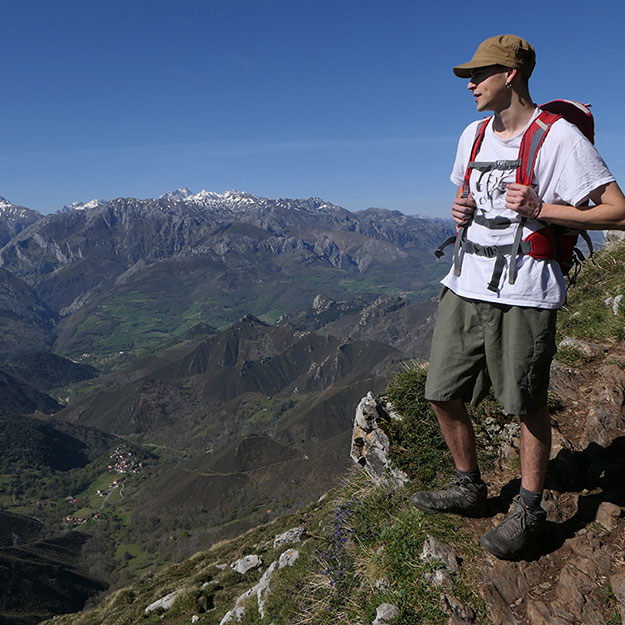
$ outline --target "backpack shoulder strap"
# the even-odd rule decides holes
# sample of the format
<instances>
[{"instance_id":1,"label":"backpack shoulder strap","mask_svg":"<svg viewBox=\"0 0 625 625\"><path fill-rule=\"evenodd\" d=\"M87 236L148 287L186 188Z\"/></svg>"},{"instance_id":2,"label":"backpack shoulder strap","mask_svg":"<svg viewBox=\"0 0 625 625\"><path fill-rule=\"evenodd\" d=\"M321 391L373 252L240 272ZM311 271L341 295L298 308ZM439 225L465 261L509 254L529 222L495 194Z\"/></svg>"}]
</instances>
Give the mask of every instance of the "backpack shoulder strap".
<instances>
[{"instance_id":1,"label":"backpack shoulder strap","mask_svg":"<svg viewBox=\"0 0 625 625\"><path fill-rule=\"evenodd\" d=\"M469 185L472 167L472 163L475 161L483 140L486 129L492 117L488 117L479 124L477 128L475 137L467 165L463 185L463 190L462 197L464 198L468 197L470 189Z\"/></svg>"},{"instance_id":2,"label":"backpack shoulder strap","mask_svg":"<svg viewBox=\"0 0 625 625\"><path fill-rule=\"evenodd\" d=\"M519 158L521 165L517 170L516 181L521 184L529 186L533 178L536 159L541 146L553 124L563 116L546 111L542 111L532 122L523 135L519 152Z\"/></svg>"}]
</instances>

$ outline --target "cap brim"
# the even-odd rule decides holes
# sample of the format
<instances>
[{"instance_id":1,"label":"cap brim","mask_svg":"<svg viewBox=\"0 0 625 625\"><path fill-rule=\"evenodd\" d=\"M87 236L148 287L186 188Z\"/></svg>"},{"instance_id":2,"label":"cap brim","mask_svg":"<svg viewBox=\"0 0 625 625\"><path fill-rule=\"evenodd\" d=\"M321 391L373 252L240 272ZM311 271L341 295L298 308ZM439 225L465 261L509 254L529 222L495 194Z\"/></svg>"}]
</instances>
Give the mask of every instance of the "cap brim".
<instances>
[{"instance_id":1,"label":"cap brim","mask_svg":"<svg viewBox=\"0 0 625 625\"><path fill-rule=\"evenodd\" d=\"M471 71L479 68L486 67L493 65L497 65L500 63L485 63L482 61L468 61L470 62L453 67L453 71L456 76L460 78L471 78Z\"/></svg>"}]
</instances>

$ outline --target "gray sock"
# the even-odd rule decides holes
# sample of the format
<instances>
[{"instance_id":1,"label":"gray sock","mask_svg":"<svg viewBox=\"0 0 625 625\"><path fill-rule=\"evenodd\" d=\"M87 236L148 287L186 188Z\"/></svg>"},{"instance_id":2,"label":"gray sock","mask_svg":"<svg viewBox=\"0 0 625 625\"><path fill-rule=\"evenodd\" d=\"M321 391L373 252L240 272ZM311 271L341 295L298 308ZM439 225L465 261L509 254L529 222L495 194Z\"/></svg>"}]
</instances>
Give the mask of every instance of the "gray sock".
<instances>
[{"instance_id":1,"label":"gray sock","mask_svg":"<svg viewBox=\"0 0 625 625\"><path fill-rule=\"evenodd\" d=\"M479 467L473 471L462 471L456 468L456 477L461 478L465 477L469 479L473 482L477 484L481 484L482 482L481 475Z\"/></svg>"},{"instance_id":2,"label":"gray sock","mask_svg":"<svg viewBox=\"0 0 625 625\"><path fill-rule=\"evenodd\" d=\"M539 508L542 500L543 491L535 492L529 491L522 487L521 486L520 493L520 498L527 508L531 510L535 510Z\"/></svg>"}]
</instances>

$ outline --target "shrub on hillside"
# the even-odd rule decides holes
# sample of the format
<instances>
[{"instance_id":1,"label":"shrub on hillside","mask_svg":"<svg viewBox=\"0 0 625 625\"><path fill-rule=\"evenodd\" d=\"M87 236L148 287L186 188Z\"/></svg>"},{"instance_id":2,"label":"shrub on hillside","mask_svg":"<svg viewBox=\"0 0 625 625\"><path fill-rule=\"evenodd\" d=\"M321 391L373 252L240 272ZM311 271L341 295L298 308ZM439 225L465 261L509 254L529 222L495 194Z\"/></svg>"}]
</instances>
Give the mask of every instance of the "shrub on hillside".
<instances>
[{"instance_id":1,"label":"shrub on hillside","mask_svg":"<svg viewBox=\"0 0 625 625\"><path fill-rule=\"evenodd\" d=\"M398 413L404 418L400 421L392 421L387 427L391 443L389 455L394 465L408 474L418 487L428 488L448 479L453 474L454 464L439 428L437 419L424 395L427 366L418 364L406 368L395 376L388 386L386 396ZM492 465L496 451L487 451L485 443L489 438L485 428L487 418L499 423L509 422L513 417L507 417L491 393L476 407L468 406L468 412L475 426L480 466L484 469Z\"/></svg>"}]
</instances>

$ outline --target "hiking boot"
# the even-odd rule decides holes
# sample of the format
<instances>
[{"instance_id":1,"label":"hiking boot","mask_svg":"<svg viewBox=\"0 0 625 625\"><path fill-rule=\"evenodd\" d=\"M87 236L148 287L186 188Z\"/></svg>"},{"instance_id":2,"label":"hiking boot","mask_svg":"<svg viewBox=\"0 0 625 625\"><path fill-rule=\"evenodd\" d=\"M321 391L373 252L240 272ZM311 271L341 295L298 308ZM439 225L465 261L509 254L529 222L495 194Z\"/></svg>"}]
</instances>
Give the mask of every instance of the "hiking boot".
<instances>
[{"instance_id":1,"label":"hiking boot","mask_svg":"<svg viewBox=\"0 0 625 625\"><path fill-rule=\"evenodd\" d=\"M458 514L471 517L483 517L486 511L487 487L484 482L477 483L466 477L457 477L440 490L420 491L411 496L411 502L421 511L435 513L444 512Z\"/></svg>"},{"instance_id":2,"label":"hiking boot","mask_svg":"<svg viewBox=\"0 0 625 625\"><path fill-rule=\"evenodd\" d=\"M540 507L535 510L528 509L517 495L514 500L512 510L506 518L497 526L482 536L480 543L482 547L498 558L506 560L513 560L528 554L537 544L544 527L546 519L546 511Z\"/></svg>"}]
</instances>

